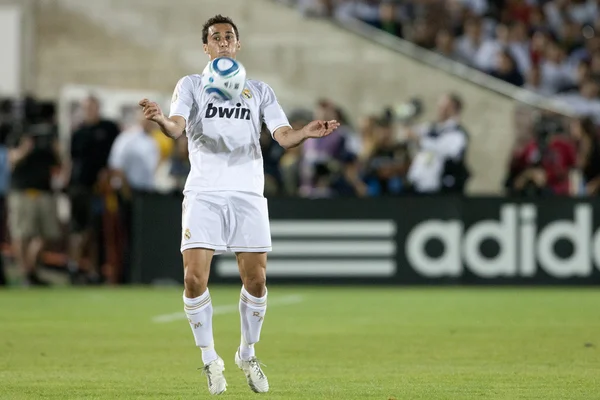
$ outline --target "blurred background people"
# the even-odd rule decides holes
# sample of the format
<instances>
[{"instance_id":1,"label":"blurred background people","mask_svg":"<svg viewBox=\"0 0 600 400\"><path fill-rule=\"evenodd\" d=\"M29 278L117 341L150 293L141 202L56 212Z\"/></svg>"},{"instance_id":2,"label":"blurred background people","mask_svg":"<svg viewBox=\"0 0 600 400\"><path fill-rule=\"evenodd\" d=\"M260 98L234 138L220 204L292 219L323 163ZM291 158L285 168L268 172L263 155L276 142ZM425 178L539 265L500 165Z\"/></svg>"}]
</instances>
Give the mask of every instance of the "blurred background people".
<instances>
[{"instance_id":1,"label":"blurred background people","mask_svg":"<svg viewBox=\"0 0 600 400\"><path fill-rule=\"evenodd\" d=\"M82 124L71 134L70 147L70 172L68 190L71 207L70 246L69 267L73 281L84 280L97 283L101 278L100 264L102 263L100 250L102 246L100 237L101 229L101 203L99 187L102 173L106 173L108 158L112 145L120 131L116 123L101 116L99 99L90 95L80 103L80 112L82 116Z\"/></svg>"},{"instance_id":2,"label":"blurred background people","mask_svg":"<svg viewBox=\"0 0 600 400\"><path fill-rule=\"evenodd\" d=\"M56 199L53 189L53 175L57 174L62 166L56 128L53 124L46 122L24 127L22 132L14 132L12 138L13 145L9 152L9 160L12 170L10 179L9 206L9 221L11 238L17 264L24 274L26 283L35 286L45 286L49 283L40 277L38 273L41 253L47 243L61 239L61 228L58 220Z\"/></svg>"},{"instance_id":3,"label":"blurred background people","mask_svg":"<svg viewBox=\"0 0 600 400\"><path fill-rule=\"evenodd\" d=\"M408 178L413 192L420 194L451 193L463 194L470 175L466 162L466 156L469 140L469 135L466 130L461 124L460 118L463 107L463 102L457 94L450 93L444 95L439 99L437 111L437 121L419 126L415 129L408 129L409 138L416 144L417 150L408 172Z\"/></svg>"}]
</instances>

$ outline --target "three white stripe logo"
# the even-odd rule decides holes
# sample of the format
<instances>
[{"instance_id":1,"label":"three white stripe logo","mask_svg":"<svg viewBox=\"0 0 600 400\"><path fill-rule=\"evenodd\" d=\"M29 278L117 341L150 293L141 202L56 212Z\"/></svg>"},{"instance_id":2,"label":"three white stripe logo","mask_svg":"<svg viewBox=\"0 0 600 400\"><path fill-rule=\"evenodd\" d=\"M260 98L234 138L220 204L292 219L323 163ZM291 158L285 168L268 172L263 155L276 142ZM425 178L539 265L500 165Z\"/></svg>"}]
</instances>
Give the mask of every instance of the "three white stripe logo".
<instances>
[{"instance_id":1,"label":"three white stripe logo","mask_svg":"<svg viewBox=\"0 0 600 400\"><path fill-rule=\"evenodd\" d=\"M396 273L396 223L392 220L277 220L271 222L271 230L273 251L269 255L269 261L267 265L268 276L273 277L390 277ZM235 277L239 275L237 264L233 255L224 255L217 265L218 274L222 277Z\"/></svg>"}]
</instances>

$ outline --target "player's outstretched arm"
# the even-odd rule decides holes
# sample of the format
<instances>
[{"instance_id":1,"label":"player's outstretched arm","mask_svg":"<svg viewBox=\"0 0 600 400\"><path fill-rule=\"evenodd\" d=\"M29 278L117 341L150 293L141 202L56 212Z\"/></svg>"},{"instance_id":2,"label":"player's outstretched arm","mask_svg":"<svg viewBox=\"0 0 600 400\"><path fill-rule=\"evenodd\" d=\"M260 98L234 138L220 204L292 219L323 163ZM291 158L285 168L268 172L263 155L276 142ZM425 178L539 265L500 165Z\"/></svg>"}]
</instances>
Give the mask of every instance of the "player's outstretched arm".
<instances>
[{"instance_id":1,"label":"player's outstretched arm","mask_svg":"<svg viewBox=\"0 0 600 400\"><path fill-rule=\"evenodd\" d=\"M152 102L147 99L143 99L138 103L143 109L144 115L146 119L156 122L164 134L174 139L178 138L185 132L186 122L184 118L180 116L166 117L156 102Z\"/></svg>"},{"instance_id":2,"label":"player's outstretched arm","mask_svg":"<svg viewBox=\"0 0 600 400\"><path fill-rule=\"evenodd\" d=\"M287 149L295 147L303 143L306 139L313 138L321 138L327 136L341 125L336 120L326 121L316 120L308 124L299 130L295 130L288 126L277 129L274 133L273 137L283 148Z\"/></svg>"}]
</instances>

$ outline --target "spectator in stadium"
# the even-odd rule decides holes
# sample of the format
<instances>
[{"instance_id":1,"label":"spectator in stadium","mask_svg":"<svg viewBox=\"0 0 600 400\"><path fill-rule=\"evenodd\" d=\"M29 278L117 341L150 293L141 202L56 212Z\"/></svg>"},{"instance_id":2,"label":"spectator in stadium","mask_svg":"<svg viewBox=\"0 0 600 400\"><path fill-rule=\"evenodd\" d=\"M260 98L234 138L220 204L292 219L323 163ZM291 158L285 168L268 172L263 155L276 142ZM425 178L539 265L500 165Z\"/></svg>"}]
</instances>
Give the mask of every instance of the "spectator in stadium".
<instances>
[{"instance_id":1,"label":"spectator in stadium","mask_svg":"<svg viewBox=\"0 0 600 400\"><path fill-rule=\"evenodd\" d=\"M495 39L485 41L476 54L475 59L475 66L484 71L495 71L498 67L498 58L503 52L508 53L510 57L516 65L520 74L524 73L530 68L530 62L528 49L511 40L509 25L502 24L498 24L496 28L496 35Z\"/></svg>"},{"instance_id":2,"label":"spectator in stadium","mask_svg":"<svg viewBox=\"0 0 600 400\"><path fill-rule=\"evenodd\" d=\"M53 177L61 166L58 138L56 126L50 123L41 123L34 125L28 126L21 132L14 132L11 141L13 145L9 152L9 160L12 170L10 181L9 204L9 223L15 257L18 265L25 275L26 284L37 286L47 286L48 282L40 278L37 271L41 253L47 243L61 238L61 231L57 213L57 206L52 185Z\"/></svg>"},{"instance_id":3,"label":"spectator in stadium","mask_svg":"<svg viewBox=\"0 0 600 400\"><path fill-rule=\"evenodd\" d=\"M452 193L463 193L467 182L470 176L466 163L466 155L469 139L469 135L460 122L463 105L461 98L457 94L449 93L441 96L438 101L437 120L433 123L426 123L413 129L409 128L407 132L408 138L416 143L418 149L408 172L408 179L412 187L411 191L417 194Z\"/></svg>"},{"instance_id":4,"label":"spectator in stadium","mask_svg":"<svg viewBox=\"0 0 600 400\"><path fill-rule=\"evenodd\" d=\"M547 48L552 41L550 34L545 29L540 29L533 32L530 43L529 50L532 66L540 66L545 56Z\"/></svg>"},{"instance_id":5,"label":"spectator in stadium","mask_svg":"<svg viewBox=\"0 0 600 400\"><path fill-rule=\"evenodd\" d=\"M570 68L567 62L565 51L555 42L550 41L547 46L540 64L542 79L542 85L544 89L552 93L556 93L570 81Z\"/></svg>"},{"instance_id":6,"label":"spectator in stadium","mask_svg":"<svg viewBox=\"0 0 600 400\"><path fill-rule=\"evenodd\" d=\"M566 54L569 55L575 50L579 48L583 45L582 26L576 22L571 20L569 20L564 23L560 29L559 36L559 43L561 47L565 49Z\"/></svg>"},{"instance_id":7,"label":"spectator in stadium","mask_svg":"<svg viewBox=\"0 0 600 400\"><path fill-rule=\"evenodd\" d=\"M542 7L534 7L531 11L529 15L529 24L523 24L528 30L530 32L534 32L547 29L548 24L544 13Z\"/></svg>"},{"instance_id":8,"label":"spectator in stadium","mask_svg":"<svg viewBox=\"0 0 600 400\"><path fill-rule=\"evenodd\" d=\"M399 5L397 2L390 0L383 0L379 7L379 18L371 22L372 25L388 33L401 38L403 37L403 27L399 17Z\"/></svg>"},{"instance_id":9,"label":"spectator in stadium","mask_svg":"<svg viewBox=\"0 0 600 400\"><path fill-rule=\"evenodd\" d=\"M427 19L423 17L418 17L413 23L410 30L406 29L411 33L409 35L405 35L409 40L417 45L426 49L433 49L435 45L437 30L437 26Z\"/></svg>"},{"instance_id":10,"label":"spectator in stadium","mask_svg":"<svg viewBox=\"0 0 600 400\"><path fill-rule=\"evenodd\" d=\"M595 196L600 193L600 143L598 137L598 130L591 118L583 118L581 119L574 119L570 124L570 133L576 144L577 148L577 154L576 165L582 175L585 194Z\"/></svg>"},{"instance_id":11,"label":"spectator in stadium","mask_svg":"<svg viewBox=\"0 0 600 400\"><path fill-rule=\"evenodd\" d=\"M562 105L580 117L589 116L593 118L596 124L600 124L600 101L599 97L600 93L600 86L597 81L591 79L587 79L581 83L579 92L572 92L559 95L555 97Z\"/></svg>"},{"instance_id":12,"label":"spectator in stadium","mask_svg":"<svg viewBox=\"0 0 600 400\"><path fill-rule=\"evenodd\" d=\"M83 277L85 281L96 283L101 279L99 250L100 246L100 219L101 199L98 192L99 178L102 172L106 170L109 153L115 139L119 133L119 128L115 123L102 117L100 111L100 100L91 95L82 100L80 107L83 117L83 123L72 133L70 148L71 161L70 166L70 178L68 188L71 206L71 229L69 251L69 269L73 281L78 281Z\"/></svg>"},{"instance_id":13,"label":"spectator in stadium","mask_svg":"<svg viewBox=\"0 0 600 400\"><path fill-rule=\"evenodd\" d=\"M322 182L323 179L320 180L315 177L317 164L323 164L329 162L330 160L339 161L346 151L348 128L345 126L341 126L331 134L318 141L306 141L302 147L301 176L301 186L300 191L301 195L309 195L317 182ZM321 120L339 120L340 115L338 110L334 104L328 100L322 100L318 102L315 112L315 118ZM321 177L326 174L323 173Z\"/></svg>"},{"instance_id":14,"label":"spectator in stadium","mask_svg":"<svg viewBox=\"0 0 600 400\"><path fill-rule=\"evenodd\" d=\"M510 53L506 50L501 50L496 57L496 63L495 67L490 70L490 75L503 81L511 84L517 86L523 86L524 82L523 77L519 71L513 58Z\"/></svg>"},{"instance_id":15,"label":"spectator in stadium","mask_svg":"<svg viewBox=\"0 0 600 400\"><path fill-rule=\"evenodd\" d=\"M406 186L405 177L410 160L408 154L407 147L396 140L394 133L394 127L390 118L383 117L377 120L374 130L374 139L373 148L369 158L365 162L365 180L367 184L369 196L394 195L399 195L404 191Z\"/></svg>"},{"instance_id":16,"label":"spectator in stadium","mask_svg":"<svg viewBox=\"0 0 600 400\"><path fill-rule=\"evenodd\" d=\"M590 61L592 57L592 55L600 51L600 35L593 35L595 36L587 37L585 40L584 46L572 52L569 57L569 65L576 65L583 60Z\"/></svg>"},{"instance_id":17,"label":"spectator in stadium","mask_svg":"<svg viewBox=\"0 0 600 400\"><path fill-rule=\"evenodd\" d=\"M521 22L513 22L507 26L509 26L509 42L514 56L516 57L519 68L522 73L526 73L531 68L530 47L530 41L528 35L528 28L526 24Z\"/></svg>"},{"instance_id":18,"label":"spectator in stadium","mask_svg":"<svg viewBox=\"0 0 600 400\"><path fill-rule=\"evenodd\" d=\"M382 21L389 21L388 17L394 16L396 21L402 24L404 37L416 44L487 72L491 71L496 59L492 54L507 49L522 76L528 76L531 68L540 64L541 68L542 93L555 93L568 82L574 80L575 66L583 59L591 59L593 53L600 48L600 36L593 34L600 30L599 6L595 0L506 0L493 2L485 0L418 1L368 0L327 1L323 0L305 0L298 3L333 4L335 18L353 17L392 33L396 29L393 24L382 25ZM454 50L447 32L460 36L455 41ZM496 39L490 40L494 35Z\"/></svg>"},{"instance_id":19,"label":"spectator in stadium","mask_svg":"<svg viewBox=\"0 0 600 400\"><path fill-rule=\"evenodd\" d=\"M470 18L465 22L464 29L464 35L459 38L457 42L457 51L459 55L468 65L475 66L477 54L484 45L486 39L482 30L482 24L480 19L476 18Z\"/></svg>"},{"instance_id":20,"label":"spectator in stadium","mask_svg":"<svg viewBox=\"0 0 600 400\"><path fill-rule=\"evenodd\" d=\"M536 122L532 139L524 143L524 145L514 151L511 162L508 176L506 182L506 187L509 194L519 196L570 195L569 173L576 165L576 152L572 141L564 135L564 129L559 121L554 118L546 116Z\"/></svg>"},{"instance_id":21,"label":"spectator in stadium","mask_svg":"<svg viewBox=\"0 0 600 400\"><path fill-rule=\"evenodd\" d=\"M544 6L544 12L547 18L550 27L556 35L560 35L561 29L567 24L572 21L581 25L588 23L592 23L597 13L597 9L594 4L594 1L582 0L555 0L545 2Z\"/></svg>"},{"instance_id":22,"label":"spectator in stadium","mask_svg":"<svg viewBox=\"0 0 600 400\"><path fill-rule=\"evenodd\" d=\"M446 57L452 60L460 62L464 62L457 51L455 46L455 42L454 38L449 30L445 29L442 29L437 32L435 42L435 47L433 50L437 53Z\"/></svg>"},{"instance_id":23,"label":"spectator in stadium","mask_svg":"<svg viewBox=\"0 0 600 400\"><path fill-rule=\"evenodd\" d=\"M576 68L575 75L571 81L567 83L564 87L561 87L559 93L563 94L566 93L577 92L583 83L588 80L592 78L591 73L590 63L586 60L581 60Z\"/></svg>"},{"instance_id":24,"label":"spectator in stadium","mask_svg":"<svg viewBox=\"0 0 600 400\"><path fill-rule=\"evenodd\" d=\"M534 66L528 72L524 86L524 88L531 91L543 96L550 96L554 94L548 90L548 88L541 86L541 72L539 66Z\"/></svg>"}]
</instances>

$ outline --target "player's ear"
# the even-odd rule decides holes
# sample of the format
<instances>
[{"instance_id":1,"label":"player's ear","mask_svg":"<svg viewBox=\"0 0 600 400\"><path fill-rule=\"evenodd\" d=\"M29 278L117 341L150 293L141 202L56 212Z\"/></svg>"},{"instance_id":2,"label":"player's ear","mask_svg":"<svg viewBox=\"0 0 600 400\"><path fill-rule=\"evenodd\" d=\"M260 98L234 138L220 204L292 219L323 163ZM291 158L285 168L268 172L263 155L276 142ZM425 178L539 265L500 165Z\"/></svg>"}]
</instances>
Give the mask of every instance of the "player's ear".
<instances>
[{"instance_id":1,"label":"player's ear","mask_svg":"<svg viewBox=\"0 0 600 400\"><path fill-rule=\"evenodd\" d=\"M203 44L203 49L205 54L209 54L208 47L208 45L207 44Z\"/></svg>"},{"instance_id":2,"label":"player's ear","mask_svg":"<svg viewBox=\"0 0 600 400\"><path fill-rule=\"evenodd\" d=\"M237 44L237 49L238 51L241 50L241 42L238 41Z\"/></svg>"}]
</instances>

